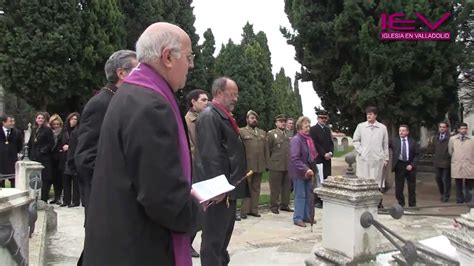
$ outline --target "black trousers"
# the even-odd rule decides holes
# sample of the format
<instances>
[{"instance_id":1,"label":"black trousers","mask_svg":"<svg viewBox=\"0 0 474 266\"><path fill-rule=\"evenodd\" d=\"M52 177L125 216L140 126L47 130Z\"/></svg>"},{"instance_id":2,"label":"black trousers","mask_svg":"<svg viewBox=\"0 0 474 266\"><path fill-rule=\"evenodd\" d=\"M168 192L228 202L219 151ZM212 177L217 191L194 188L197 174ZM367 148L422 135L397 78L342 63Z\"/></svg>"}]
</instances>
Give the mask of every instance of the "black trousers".
<instances>
[{"instance_id":1,"label":"black trousers","mask_svg":"<svg viewBox=\"0 0 474 266\"><path fill-rule=\"evenodd\" d=\"M331 160L326 160L324 159L322 163L323 165L323 179L325 179L329 176L331 175Z\"/></svg>"},{"instance_id":2,"label":"black trousers","mask_svg":"<svg viewBox=\"0 0 474 266\"><path fill-rule=\"evenodd\" d=\"M204 214L201 248L200 252L201 264L203 266L224 266L229 264L230 258L227 248L231 238L234 227L236 212L236 200L229 200L229 207L227 207L225 198L223 201L216 205L209 207Z\"/></svg>"},{"instance_id":3,"label":"black trousers","mask_svg":"<svg viewBox=\"0 0 474 266\"><path fill-rule=\"evenodd\" d=\"M459 203L468 202L472 200L473 194L472 196L472 191L474 188L474 179L461 179L457 178L455 179L456 189L456 197L457 203Z\"/></svg>"},{"instance_id":4,"label":"black trousers","mask_svg":"<svg viewBox=\"0 0 474 266\"><path fill-rule=\"evenodd\" d=\"M72 204L77 205L81 204L80 203L79 185L78 184L77 177L74 175L70 175L64 174L63 177L63 191L64 189L63 202L65 204L71 204L71 197L72 199Z\"/></svg>"},{"instance_id":5,"label":"black trousers","mask_svg":"<svg viewBox=\"0 0 474 266\"><path fill-rule=\"evenodd\" d=\"M41 200L45 201L47 203L49 199L49 194L51 187L53 183L53 181L49 179L42 179L41 196Z\"/></svg>"},{"instance_id":6,"label":"black trousers","mask_svg":"<svg viewBox=\"0 0 474 266\"><path fill-rule=\"evenodd\" d=\"M59 160L57 160L53 159L52 162L51 166L52 176L53 184L52 182L54 193L54 200L59 201L61 198L63 187L63 174L61 169L59 166Z\"/></svg>"},{"instance_id":7,"label":"black trousers","mask_svg":"<svg viewBox=\"0 0 474 266\"><path fill-rule=\"evenodd\" d=\"M405 200L403 192L404 189L405 179L407 180L408 192L408 202L409 206L416 206L416 173L414 169L410 171L406 170L406 168L409 164L409 162L404 162L399 160L395 167L395 192L396 198L398 202L401 206L405 206Z\"/></svg>"},{"instance_id":8,"label":"black trousers","mask_svg":"<svg viewBox=\"0 0 474 266\"><path fill-rule=\"evenodd\" d=\"M450 167L444 168L435 167L436 175L436 180L440 194L444 200L448 200L450 197L451 188L451 184Z\"/></svg>"}]
</instances>

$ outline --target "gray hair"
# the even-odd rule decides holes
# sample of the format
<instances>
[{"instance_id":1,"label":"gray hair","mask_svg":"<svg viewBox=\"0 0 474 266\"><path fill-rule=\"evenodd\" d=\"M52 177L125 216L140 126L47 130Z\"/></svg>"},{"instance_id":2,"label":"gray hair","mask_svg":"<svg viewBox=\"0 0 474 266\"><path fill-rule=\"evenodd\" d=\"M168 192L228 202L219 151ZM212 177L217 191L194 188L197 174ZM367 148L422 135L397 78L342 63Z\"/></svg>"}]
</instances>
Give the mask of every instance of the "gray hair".
<instances>
[{"instance_id":1,"label":"gray hair","mask_svg":"<svg viewBox=\"0 0 474 266\"><path fill-rule=\"evenodd\" d=\"M117 75L117 69L121 68L124 70L129 71L133 68L132 59L136 59L136 52L129 50L120 50L113 53L109 58L105 64L104 68L106 76L107 81L114 84L118 82L119 78Z\"/></svg>"},{"instance_id":2,"label":"gray hair","mask_svg":"<svg viewBox=\"0 0 474 266\"><path fill-rule=\"evenodd\" d=\"M212 95L213 97L217 96L218 92L220 91L224 91L227 83L228 82L226 81L231 79L227 77L219 77L213 81L212 88Z\"/></svg>"},{"instance_id":3,"label":"gray hair","mask_svg":"<svg viewBox=\"0 0 474 266\"><path fill-rule=\"evenodd\" d=\"M168 48L174 51L181 51L181 37L179 33L171 31L163 31L157 32L149 31L145 31L139 38L136 44L137 58L138 62L142 62L147 63L154 61L160 58L162 53L163 49ZM179 53L178 58L181 56Z\"/></svg>"},{"instance_id":4,"label":"gray hair","mask_svg":"<svg viewBox=\"0 0 474 266\"><path fill-rule=\"evenodd\" d=\"M303 126L303 123L306 122L311 123L311 121L308 117L304 116L302 116L298 118L295 124L296 128L297 131L301 130Z\"/></svg>"}]
</instances>

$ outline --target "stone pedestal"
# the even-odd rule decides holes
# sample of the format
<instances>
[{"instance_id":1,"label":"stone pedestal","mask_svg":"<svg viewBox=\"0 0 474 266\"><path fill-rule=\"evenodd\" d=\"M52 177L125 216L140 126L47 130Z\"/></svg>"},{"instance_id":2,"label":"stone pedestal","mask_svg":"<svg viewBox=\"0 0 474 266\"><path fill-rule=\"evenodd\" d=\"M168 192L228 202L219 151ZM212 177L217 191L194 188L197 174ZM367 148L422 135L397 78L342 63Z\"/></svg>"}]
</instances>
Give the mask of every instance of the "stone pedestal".
<instances>
[{"instance_id":1,"label":"stone pedestal","mask_svg":"<svg viewBox=\"0 0 474 266\"><path fill-rule=\"evenodd\" d=\"M35 198L36 191L30 187L30 183L31 179L35 178L39 178L41 181L41 170L45 167L40 163L35 161L24 160L20 161L17 161L15 166L16 168L15 176L16 184L16 188L23 190L29 191L30 197Z\"/></svg>"},{"instance_id":2,"label":"stone pedestal","mask_svg":"<svg viewBox=\"0 0 474 266\"><path fill-rule=\"evenodd\" d=\"M379 192L377 183L373 179L359 178L355 178L340 176L330 176L323 182L322 187L314 190L324 202L322 221L323 225L322 238L322 247L315 252L317 259L324 261L341 265L356 264L359 262L375 259L376 253L376 248L379 236L377 230L373 227L363 228L360 223L361 214L367 211L371 213L376 220L377 216L377 206L383 195Z\"/></svg>"},{"instance_id":3,"label":"stone pedestal","mask_svg":"<svg viewBox=\"0 0 474 266\"><path fill-rule=\"evenodd\" d=\"M474 209L470 209L470 212L466 214L462 214L460 217L455 219L458 223L458 227L454 229L444 231L443 234L449 239L451 243L456 249L458 256L457 258L461 266L468 265L474 265Z\"/></svg>"},{"instance_id":4,"label":"stone pedestal","mask_svg":"<svg viewBox=\"0 0 474 266\"><path fill-rule=\"evenodd\" d=\"M33 200L29 196L29 192L15 188L5 188L0 190L0 238L4 238L0 242L0 265L5 266L16 265L20 265L21 261L28 264L29 248L28 250L29 232L29 216L28 209L29 203ZM19 252L13 257L10 250L18 250L19 247ZM10 234L13 228L13 238L9 238Z\"/></svg>"}]
</instances>

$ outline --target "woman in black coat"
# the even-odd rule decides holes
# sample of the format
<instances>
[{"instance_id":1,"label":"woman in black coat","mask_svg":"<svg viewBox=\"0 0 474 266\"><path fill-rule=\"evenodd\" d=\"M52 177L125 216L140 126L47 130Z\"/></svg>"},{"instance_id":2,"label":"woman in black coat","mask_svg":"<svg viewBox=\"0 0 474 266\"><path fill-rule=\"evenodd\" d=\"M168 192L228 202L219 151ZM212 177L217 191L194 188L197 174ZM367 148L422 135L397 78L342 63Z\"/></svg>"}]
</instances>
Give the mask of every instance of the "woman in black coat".
<instances>
[{"instance_id":1,"label":"woman in black coat","mask_svg":"<svg viewBox=\"0 0 474 266\"><path fill-rule=\"evenodd\" d=\"M53 133L51 129L48 125L45 119L46 115L42 112L38 112L35 117L35 124L30 136L28 143L28 153L31 160L36 161L41 163L44 167L41 173L42 184L41 191L41 200L48 202L49 196L49 192L52 184L51 165L52 149L54 145L54 140Z\"/></svg>"},{"instance_id":2,"label":"woman in black coat","mask_svg":"<svg viewBox=\"0 0 474 266\"><path fill-rule=\"evenodd\" d=\"M54 195L54 199L49 204L61 204L61 198L63 187L62 181L63 177L64 167L63 153L62 148L61 141L63 133L63 121L58 114L53 114L49 120L49 124L52 130L54 139L54 145L52 149L51 170L51 175L53 184Z\"/></svg>"},{"instance_id":3,"label":"woman in black coat","mask_svg":"<svg viewBox=\"0 0 474 266\"><path fill-rule=\"evenodd\" d=\"M78 129L79 114L75 112L68 115L65 126L62 133L61 144L61 157L60 161L64 169L63 178L63 191L64 189L63 203L59 206L63 207L66 206L71 207L75 207L80 205L79 187L75 169L71 169L67 161L69 156L71 140L74 131ZM72 197L72 203L70 202Z\"/></svg>"}]
</instances>

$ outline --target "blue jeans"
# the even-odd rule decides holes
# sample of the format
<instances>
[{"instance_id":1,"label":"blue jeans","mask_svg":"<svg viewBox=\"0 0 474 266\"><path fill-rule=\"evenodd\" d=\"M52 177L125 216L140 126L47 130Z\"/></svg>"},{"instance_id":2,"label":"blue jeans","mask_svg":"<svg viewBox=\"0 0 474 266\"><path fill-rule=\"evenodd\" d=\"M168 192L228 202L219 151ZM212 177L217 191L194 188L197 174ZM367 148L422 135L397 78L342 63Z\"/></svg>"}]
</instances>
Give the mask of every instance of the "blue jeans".
<instances>
[{"instance_id":1,"label":"blue jeans","mask_svg":"<svg viewBox=\"0 0 474 266\"><path fill-rule=\"evenodd\" d=\"M311 179L306 180L301 177L293 178L294 194L295 195L294 200L295 210L294 208L293 222L302 221L309 221L310 216L311 200L312 186Z\"/></svg>"}]
</instances>

